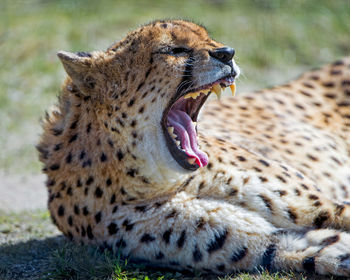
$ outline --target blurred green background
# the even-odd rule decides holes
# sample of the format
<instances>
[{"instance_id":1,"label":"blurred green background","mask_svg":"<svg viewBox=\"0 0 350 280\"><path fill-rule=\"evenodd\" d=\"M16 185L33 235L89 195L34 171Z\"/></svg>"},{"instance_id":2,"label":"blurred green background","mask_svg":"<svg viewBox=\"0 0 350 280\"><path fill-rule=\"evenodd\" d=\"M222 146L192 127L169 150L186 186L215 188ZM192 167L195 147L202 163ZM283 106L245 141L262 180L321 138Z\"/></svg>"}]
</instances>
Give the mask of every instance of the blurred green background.
<instances>
[{"instance_id":1,"label":"blurred green background","mask_svg":"<svg viewBox=\"0 0 350 280\"><path fill-rule=\"evenodd\" d=\"M65 74L56 56L57 50L86 51L98 49L106 49L111 43L120 39L129 31L143 23L162 18L180 18L191 19L207 26L212 36L236 49L237 61L243 70L243 74L237 84L239 92L271 85L291 79L305 70L350 54L350 1L310 0L247 0L243 1L217 0L138 1L134 0L123 1L103 0L96 1L84 0L46 0L0 0L0 170L9 173L40 173L40 167L34 147L40 134L39 120L49 106L55 102Z\"/></svg>"}]
</instances>

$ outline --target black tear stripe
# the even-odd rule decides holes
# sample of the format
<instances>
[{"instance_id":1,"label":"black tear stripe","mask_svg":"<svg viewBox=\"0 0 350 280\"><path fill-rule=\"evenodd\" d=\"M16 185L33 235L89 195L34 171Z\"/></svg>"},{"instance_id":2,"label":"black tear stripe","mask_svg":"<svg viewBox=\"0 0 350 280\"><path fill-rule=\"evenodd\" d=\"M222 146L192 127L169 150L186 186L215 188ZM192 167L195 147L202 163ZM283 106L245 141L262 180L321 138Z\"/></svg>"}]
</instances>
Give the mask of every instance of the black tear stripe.
<instances>
[{"instance_id":1,"label":"black tear stripe","mask_svg":"<svg viewBox=\"0 0 350 280\"><path fill-rule=\"evenodd\" d=\"M185 64L186 66L184 71L182 80L177 88L177 95L187 91L190 88L192 80L193 65L194 59L192 50L190 53L189 51L189 56Z\"/></svg>"}]
</instances>

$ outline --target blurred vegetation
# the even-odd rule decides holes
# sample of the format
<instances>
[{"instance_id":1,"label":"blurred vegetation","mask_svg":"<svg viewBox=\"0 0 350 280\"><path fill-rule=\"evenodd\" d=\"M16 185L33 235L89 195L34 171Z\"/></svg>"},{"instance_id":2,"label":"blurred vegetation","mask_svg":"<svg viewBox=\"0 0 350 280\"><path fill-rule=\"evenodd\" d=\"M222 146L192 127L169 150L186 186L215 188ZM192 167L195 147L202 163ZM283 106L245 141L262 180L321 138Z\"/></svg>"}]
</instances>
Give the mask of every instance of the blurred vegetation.
<instances>
[{"instance_id":1,"label":"blurred vegetation","mask_svg":"<svg viewBox=\"0 0 350 280\"><path fill-rule=\"evenodd\" d=\"M236 48L237 62L243 68L243 74L238 84L239 89L252 89L270 85L287 80L304 70L333 60L341 56L350 54L350 1L308 0L231 0L190 0L163 0L126 1L108 0L93 1L89 0L1 0L0 6L0 169L10 172L40 172L40 167L34 147L40 133L39 118L44 114L44 110L54 103L64 76L63 70L56 56L56 50L85 51L97 49L106 49L111 43L120 39L129 31L141 24L159 18L182 18L194 20L207 26L214 38Z\"/></svg>"}]
</instances>

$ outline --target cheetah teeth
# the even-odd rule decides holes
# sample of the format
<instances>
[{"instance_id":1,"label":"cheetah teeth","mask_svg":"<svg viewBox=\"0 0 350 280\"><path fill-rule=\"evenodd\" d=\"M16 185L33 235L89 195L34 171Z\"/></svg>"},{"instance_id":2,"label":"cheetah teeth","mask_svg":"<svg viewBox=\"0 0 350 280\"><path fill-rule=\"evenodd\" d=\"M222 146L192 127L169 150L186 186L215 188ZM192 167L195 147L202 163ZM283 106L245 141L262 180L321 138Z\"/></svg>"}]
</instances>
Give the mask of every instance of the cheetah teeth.
<instances>
[{"instance_id":1,"label":"cheetah teeth","mask_svg":"<svg viewBox=\"0 0 350 280\"><path fill-rule=\"evenodd\" d=\"M184 96L184 99L186 99L190 98L195 99L202 93L206 95L210 92L210 89L205 89L207 90L202 90L195 92L189 93Z\"/></svg>"},{"instance_id":2,"label":"cheetah teeth","mask_svg":"<svg viewBox=\"0 0 350 280\"><path fill-rule=\"evenodd\" d=\"M195 162L195 158L189 158L188 160L189 164L193 165Z\"/></svg>"},{"instance_id":3,"label":"cheetah teeth","mask_svg":"<svg viewBox=\"0 0 350 280\"><path fill-rule=\"evenodd\" d=\"M171 126L167 128L168 132L173 139L176 140L176 136L177 137L174 133L174 127Z\"/></svg>"},{"instance_id":4,"label":"cheetah teeth","mask_svg":"<svg viewBox=\"0 0 350 280\"><path fill-rule=\"evenodd\" d=\"M213 89L213 90L216 94L218 99L220 100L221 98L221 92L222 94L221 86L219 84L215 84L212 89Z\"/></svg>"},{"instance_id":5,"label":"cheetah teeth","mask_svg":"<svg viewBox=\"0 0 350 280\"><path fill-rule=\"evenodd\" d=\"M227 88L224 86L222 86L218 84L215 84L212 88L204 90L196 91L198 92L193 92L189 93L184 96L184 99L188 99L189 98L195 99L202 94L202 93L206 95L210 93L210 92L214 92L217 96L217 98L220 100L222 92L222 89ZM236 86L234 82L233 84L229 85L230 89L232 93L232 96L235 96L236 88Z\"/></svg>"},{"instance_id":6,"label":"cheetah teeth","mask_svg":"<svg viewBox=\"0 0 350 280\"><path fill-rule=\"evenodd\" d=\"M234 83L229 86L231 90L232 94L232 96L235 96L236 88L236 84Z\"/></svg>"},{"instance_id":7,"label":"cheetah teeth","mask_svg":"<svg viewBox=\"0 0 350 280\"><path fill-rule=\"evenodd\" d=\"M174 132L174 127L170 126L168 127L167 128L169 134L174 140L176 144L180 149L181 147L181 143L178 139L177 141L177 136Z\"/></svg>"}]
</instances>

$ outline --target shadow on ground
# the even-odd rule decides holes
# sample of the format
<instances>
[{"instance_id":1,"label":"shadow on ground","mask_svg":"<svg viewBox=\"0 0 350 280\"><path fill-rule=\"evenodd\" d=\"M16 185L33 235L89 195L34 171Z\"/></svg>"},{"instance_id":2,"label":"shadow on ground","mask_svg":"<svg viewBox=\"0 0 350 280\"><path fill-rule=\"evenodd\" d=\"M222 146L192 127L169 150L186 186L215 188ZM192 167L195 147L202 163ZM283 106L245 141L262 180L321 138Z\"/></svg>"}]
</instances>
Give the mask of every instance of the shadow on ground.
<instances>
[{"instance_id":1,"label":"shadow on ground","mask_svg":"<svg viewBox=\"0 0 350 280\"><path fill-rule=\"evenodd\" d=\"M67 240L62 236L55 236L57 237L52 237L41 240L31 240L10 245L4 245L0 246L0 279L40 279L50 277L49 273L54 269L52 262L52 255L61 248L66 246Z\"/></svg>"},{"instance_id":2,"label":"shadow on ground","mask_svg":"<svg viewBox=\"0 0 350 280\"><path fill-rule=\"evenodd\" d=\"M13 279L122 279L212 279L233 280L237 279L268 280L303 279L345 279L343 278L334 278L281 273L273 274L265 273L256 275L252 274L240 274L219 278L216 276L182 273L165 269L155 269L134 263L130 263L117 257L116 254L108 250L103 250L90 246L80 246L68 241L64 236L60 235L43 239L35 239L24 242L12 244L8 244L0 246L0 279L6 280Z\"/></svg>"}]
</instances>

